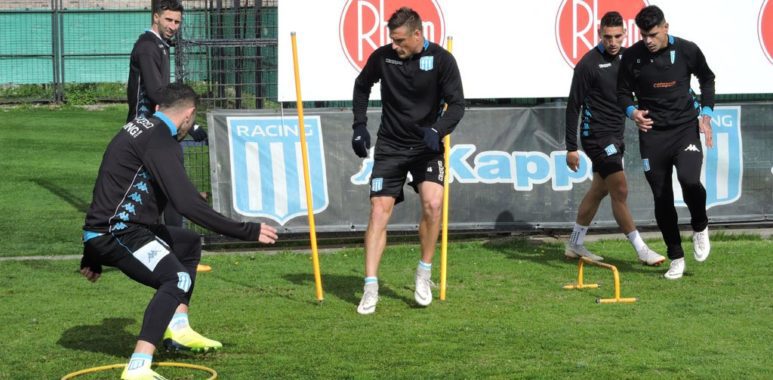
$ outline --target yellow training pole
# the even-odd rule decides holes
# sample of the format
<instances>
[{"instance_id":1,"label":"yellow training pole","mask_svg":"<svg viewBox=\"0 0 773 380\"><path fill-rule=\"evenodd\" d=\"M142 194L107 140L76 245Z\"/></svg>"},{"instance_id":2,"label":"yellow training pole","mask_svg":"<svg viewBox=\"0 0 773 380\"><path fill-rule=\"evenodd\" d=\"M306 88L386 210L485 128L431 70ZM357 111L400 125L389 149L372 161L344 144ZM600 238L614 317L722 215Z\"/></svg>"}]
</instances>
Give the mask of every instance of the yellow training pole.
<instances>
[{"instance_id":1,"label":"yellow training pole","mask_svg":"<svg viewBox=\"0 0 773 380\"><path fill-rule=\"evenodd\" d=\"M443 193L442 218L441 248L440 291L440 300L446 300L447 274L447 256L448 234L448 220L449 198L449 186L450 174L449 159L451 143L450 134L445 136L444 141L444 165L445 169L443 182L444 186ZM453 37L449 36L447 39L447 50L452 53L453 45Z\"/></svg>"},{"instance_id":2,"label":"yellow training pole","mask_svg":"<svg viewBox=\"0 0 773 380\"><path fill-rule=\"evenodd\" d=\"M314 274L317 300L320 301L324 300L320 271L316 237L315 220L313 210L313 203L310 182L307 147L301 91L297 48L296 33L291 31L292 49L293 57L297 107L299 126L299 131L302 154L306 196L312 253L313 268Z\"/></svg>"}]
</instances>

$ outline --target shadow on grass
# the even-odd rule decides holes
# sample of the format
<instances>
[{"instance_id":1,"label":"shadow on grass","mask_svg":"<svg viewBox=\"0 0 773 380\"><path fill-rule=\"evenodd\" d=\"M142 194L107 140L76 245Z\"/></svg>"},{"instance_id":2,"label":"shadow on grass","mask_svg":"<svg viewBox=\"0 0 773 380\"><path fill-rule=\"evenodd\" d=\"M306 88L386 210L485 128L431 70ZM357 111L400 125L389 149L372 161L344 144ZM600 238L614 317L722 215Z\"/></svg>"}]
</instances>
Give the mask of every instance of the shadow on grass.
<instances>
[{"instance_id":1,"label":"shadow on grass","mask_svg":"<svg viewBox=\"0 0 773 380\"><path fill-rule=\"evenodd\" d=\"M125 358L129 356L137 340L137 336L126 331L126 327L136 323L135 319L127 318L105 318L100 325L83 325L73 327L64 331L57 343L61 346L68 349L87 351L105 354L118 357Z\"/></svg>"},{"instance_id":2,"label":"shadow on grass","mask_svg":"<svg viewBox=\"0 0 773 380\"><path fill-rule=\"evenodd\" d=\"M530 261L535 263L553 267L562 267L566 265L577 265L577 260L564 257L564 248L563 244L557 243L547 243L539 240L522 237L511 237L493 240L482 244L485 248L502 254L509 259ZM620 260L615 258L607 257L604 262L608 264L613 265L621 272L652 273L653 270L659 270L654 267L647 267L639 263L633 252L629 252L631 256L629 260Z\"/></svg>"},{"instance_id":3,"label":"shadow on grass","mask_svg":"<svg viewBox=\"0 0 773 380\"><path fill-rule=\"evenodd\" d=\"M361 276L347 275L329 275L322 274L323 291L327 294L331 294L340 299L346 302L354 305L358 305L362 294L363 284L363 279ZM392 298L403 302L410 306L415 306L414 300L400 295L387 285L382 283L379 288L379 298ZM314 278L313 274L305 273L283 275L283 278L297 285L310 286L314 286Z\"/></svg>"},{"instance_id":4,"label":"shadow on grass","mask_svg":"<svg viewBox=\"0 0 773 380\"><path fill-rule=\"evenodd\" d=\"M47 179L36 178L32 180L32 182L54 194L69 204L75 209L81 212L86 213L88 210L89 205L88 201L79 198L66 189Z\"/></svg>"}]
</instances>

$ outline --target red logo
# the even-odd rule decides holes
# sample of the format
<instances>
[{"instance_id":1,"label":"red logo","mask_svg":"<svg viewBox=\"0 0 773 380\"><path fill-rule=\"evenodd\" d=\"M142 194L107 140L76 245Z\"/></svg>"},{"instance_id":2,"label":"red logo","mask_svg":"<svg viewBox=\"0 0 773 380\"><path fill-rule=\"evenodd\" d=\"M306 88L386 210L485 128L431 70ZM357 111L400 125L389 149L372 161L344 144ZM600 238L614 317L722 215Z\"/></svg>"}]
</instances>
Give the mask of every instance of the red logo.
<instances>
[{"instance_id":1,"label":"red logo","mask_svg":"<svg viewBox=\"0 0 773 380\"><path fill-rule=\"evenodd\" d=\"M770 62L773 63L773 3L769 0L765 0L761 8L758 23L758 28L759 40L764 53Z\"/></svg>"},{"instance_id":2,"label":"red logo","mask_svg":"<svg viewBox=\"0 0 773 380\"><path fill-rule=\"evenodd\" d=\"M347 0L342 12L339 27L339 38L344 53L351 64L359 71L363 68L370 54L378 48L391 42L387 25L389 17L398 9L405 4L405 1L389 0ZM426 39L437 44L444 45L445 35L445 22L441 8L435 0L415 0L410 2L410 7L418 13L422 20L423 34Z\"/></svg>"},{"instance_id":3,"label":"red logo","mask_svg":"<svg viewBox=\"0 0 773 380\"><path fill-rule=\"evenodd\" d=\"M640 39L639 29L635 24L635 16L642 8L648 5L646 0L627 1L605 0L563 0L558 10L555 27L556 40L559 48L566 62L572 67L578 63L582 56L599 43L598 26L601 19L606 12L617 11L622 15L626 31L626 35L623 42L623 46L628 47Z\"/></svg>"}]
</instances>

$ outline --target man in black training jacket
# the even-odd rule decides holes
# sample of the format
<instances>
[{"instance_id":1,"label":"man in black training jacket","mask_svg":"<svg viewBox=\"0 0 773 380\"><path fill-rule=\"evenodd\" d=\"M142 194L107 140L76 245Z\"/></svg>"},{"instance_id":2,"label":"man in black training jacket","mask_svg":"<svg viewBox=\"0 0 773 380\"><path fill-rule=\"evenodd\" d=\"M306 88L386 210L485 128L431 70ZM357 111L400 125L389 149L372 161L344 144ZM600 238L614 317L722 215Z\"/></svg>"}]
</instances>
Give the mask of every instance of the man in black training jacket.
<instances>
[{"instance_id":1,"label":"man in black training jacket","mask_svg":"<svg viewBox=\"0 0 773 380\"><path fill-rule=\"evenodd\" d=\"M703 154L700 133L704 134L707 149L713 147L711 121L713 114L715 89L714 84L715 75L709 67L703 54L696 44L668 34L668 24L661 9L656 6L647 6L637 14L635 21L641 32L642 39L626 50L621 63L617 90L619 107L635 122L639 129L640 149L643 168L654 197L656 221L666 243L668 256L672 261L665 277L673 280L681 278L685 269L684 252L682 247L672 185L672 173L675 166L684 198L691 216L694 258L699 262L705 261L710 254L710 246L706 205L706 191L700 181ZM699 102L690 87L691 75L697 76L700 85L701 97ZM638 103L634 103L634 93Z\"/></svg>"},{"instance_id":2,"label":"man in black training jacket","mask_svg":"<svg viewBox=\"0 0 773 380\"><path fill-rule=\"evenodd\" d=\"M379 48L371 54L364 68L355 81L353 97L353 110L354 116L352 146L358 157L367 157L370 144L366 113L371 88L378 81L381 85L382 113L375 150L373 170L370 181L371 212L365 239L365 278L364 293L357 310L361 315L374 313L378 299L378 268L386 243L386 228L395 204L404 199L403 189L408 173L412 176L411 186L419 193L422 210L419 232L421 247L421 256L415 277L415 301L422 306L428 306L432 302L431 283L431 267L441 222L444 170L442 138L452 132L464 114L464 101L462 83L455 59L448 51L424 38L420 16L413 9L402 7L390 17L387 25L393 42ZM448 109L443 112L444 103Z\"/></svg>"},{"instance_id":3,"label":"man in black training jacket","mask_svg":"<svg viewBox=\"0 0 773 380\"><path fill-rule=\"evenodd\" d=\"M193 126L198 98L191 88L182 84L171 84L164 88L157 113L150 117L139 116L125 125L108 145L103 157L94 188L92 202L86 216L83 231L84 248L80 273L93 283L101 276L102 264L115 267L132 279L157 290L146 309L135 350L122 375L121 379L164 379L150 368L156 346L161 340L167 348L200 352L219 350L223 344L202 336L191 328L188 321L188 307L194 287L197 266L201 256L201 242L198 234L182 228L158 224L160 210L169 202L188 219L215 232L244 240L273 244L277 238L275 228L264 224L235 222L214 211L198 193L186 175L182 160L182 152L179 142Z\"/></svg>"}]
</instances>

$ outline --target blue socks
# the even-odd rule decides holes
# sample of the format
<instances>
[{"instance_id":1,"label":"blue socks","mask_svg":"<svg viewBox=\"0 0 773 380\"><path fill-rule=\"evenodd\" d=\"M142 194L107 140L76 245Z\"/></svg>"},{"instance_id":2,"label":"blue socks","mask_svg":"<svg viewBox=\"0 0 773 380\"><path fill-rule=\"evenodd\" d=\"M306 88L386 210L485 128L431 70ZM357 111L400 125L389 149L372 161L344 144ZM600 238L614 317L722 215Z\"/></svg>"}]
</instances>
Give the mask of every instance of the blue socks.
<instances>
[{"instance_id":1,"label":"blue socks","mask_svg":"<svg viewBox=\"0 0 773 380\"><path fill-rule=\"evenodd\" d=\"M432 267L432 263L424 263L424 262L420 260L418 266L419 269L422 269L427 271L431 271Z\"/></svg>"}]
</instances>

